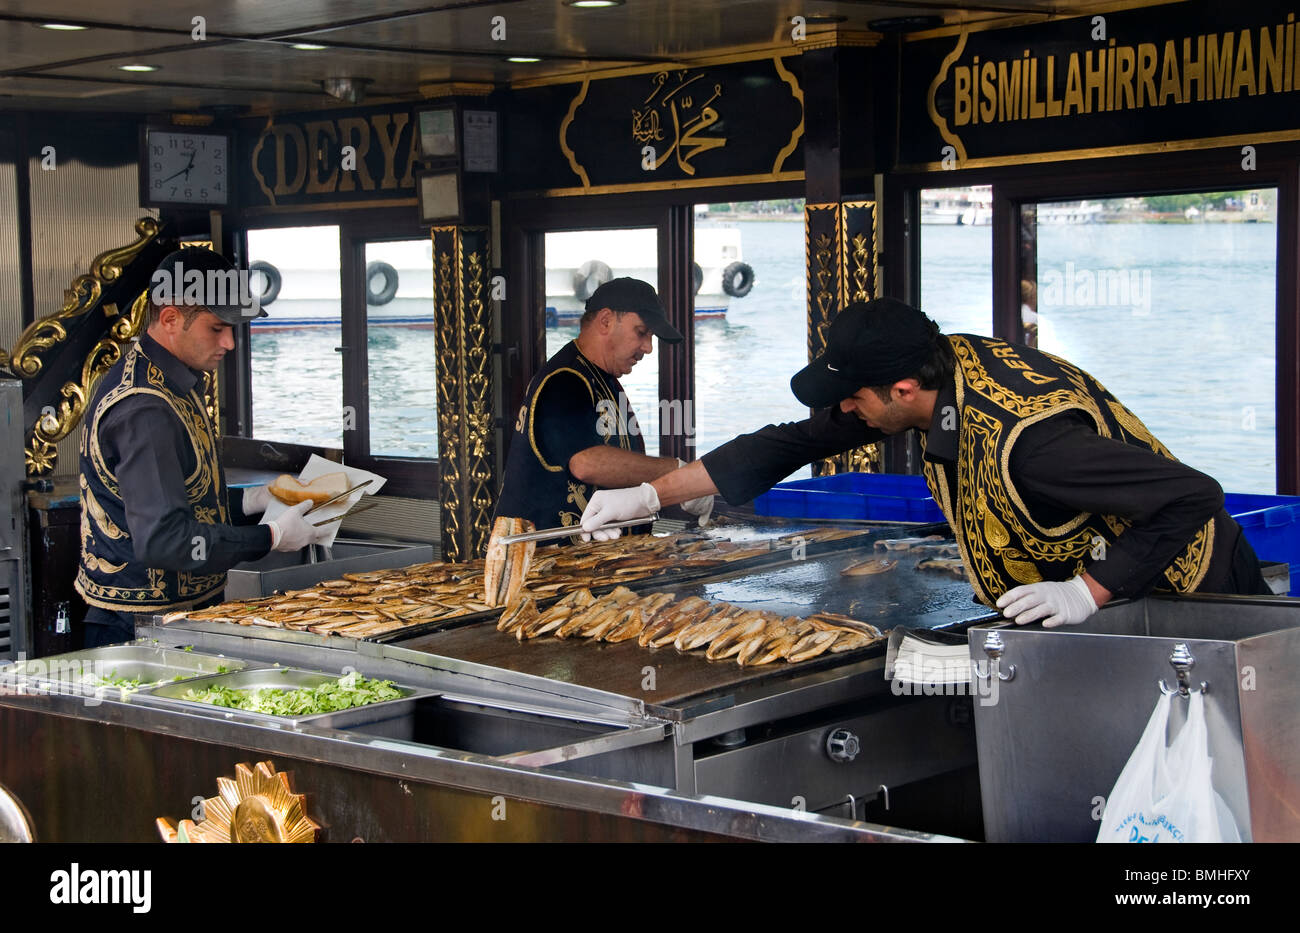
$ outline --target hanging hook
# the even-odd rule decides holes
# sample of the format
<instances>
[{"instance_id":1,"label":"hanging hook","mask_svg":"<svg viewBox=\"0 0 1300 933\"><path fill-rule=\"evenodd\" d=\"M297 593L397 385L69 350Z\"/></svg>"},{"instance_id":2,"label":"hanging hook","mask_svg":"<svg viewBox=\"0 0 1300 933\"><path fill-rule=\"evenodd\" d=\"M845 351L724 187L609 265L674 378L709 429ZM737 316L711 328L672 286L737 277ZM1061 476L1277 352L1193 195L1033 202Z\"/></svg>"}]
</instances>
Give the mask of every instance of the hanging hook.
<instances>
[{"instance_id":1,"label":"hanging hook","mask_svg":"<svg viewBox=\"0 0 1300 933\"><path fill-rule=\"evenodd\" d=\"M1168 661L1176 673L1176 688L1168 687L1163 679L1158 681L1159 688L1164 695L1178 695L1187 699L1193 691L1190 687L1190 673L1196 662L1185 643L1176 643ZM1202 680L1198 691L1203 694L1208 693L1208 683Z\"/></svg>"}]
</instances>

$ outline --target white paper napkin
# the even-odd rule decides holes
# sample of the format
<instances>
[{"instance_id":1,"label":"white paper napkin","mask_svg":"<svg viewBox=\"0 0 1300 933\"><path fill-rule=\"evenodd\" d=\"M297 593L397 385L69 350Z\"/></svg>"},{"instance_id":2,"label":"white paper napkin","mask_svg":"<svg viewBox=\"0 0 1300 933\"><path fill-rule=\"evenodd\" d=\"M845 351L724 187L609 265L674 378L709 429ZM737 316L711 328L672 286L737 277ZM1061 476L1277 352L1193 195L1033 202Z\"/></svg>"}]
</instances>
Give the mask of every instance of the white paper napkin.
<instances>
[{"instance_id":1,"label":"white paper napkin","mask_svg":"<svg viewBox=\"0 0 1300 933\"><path fill-rule=\"evenodd\" d=\"M331 473L342 472L347 476L347 488L354 487L367 480L371 480L370 484L322 508L316 509L305 520L314 523L343 515L365 495L374 494L385 484L386 478L374 473L353 467L341 465L313 454L297 478L304 485L319 477ZM271 521L287 510L288 506L272 496L261 520L262 525ZM330 535L320 543L326 547L331 546L337 536L341 522L335 522L323 528Z\"/></svg>"}]
</instances>

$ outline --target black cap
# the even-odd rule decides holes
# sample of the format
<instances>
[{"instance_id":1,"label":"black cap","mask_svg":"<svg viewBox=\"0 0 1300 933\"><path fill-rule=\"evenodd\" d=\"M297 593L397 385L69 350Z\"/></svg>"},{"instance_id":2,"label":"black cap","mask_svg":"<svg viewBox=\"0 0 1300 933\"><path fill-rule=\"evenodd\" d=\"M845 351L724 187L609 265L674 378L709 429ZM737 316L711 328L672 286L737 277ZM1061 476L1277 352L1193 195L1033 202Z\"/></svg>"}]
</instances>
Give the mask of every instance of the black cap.
<instances>
[{"instance_id":1,"label":"black cap","mask_svg":"<svg viewBox=\"0 0 1300 933\"><path fill-rule=\"evenodd\" d=\"M918 310L896 299L882 298L849 305L834 319L827 330L825 351L791 379L791 389L800 402L814 409L829 407L869 386L884 386L914 375L933 353L939 332L936 324Z\"/></svg>"},{"instance_id":2,"label":"black cap","mask_svg":"<svg viewBox=\"0 0 1300 933\"><path fill-rule=\"evenodd\" d=\"M199 306L205 308L226 323L235 325L268 315L260 306L260 294L250 287L248 272L238 269L228 260L211 250L200 247L187 247L168 254L158 265L150 280L150 300L157 305L169 305L181 308Z\"/></svg>"},{"instance_id":3,"label":"black cap","mask_svg":"<svg viewBox=\"0 0 1300 933\"><path fill-rule=\"evenodd\" d=\"M668 322L655 291L647 282L628 277L614 278L599 286L587 301L585 310L592 312L607 308L619 312L634 312L639 315L653 334L668 343L680 343L684 336Z\"/></svg>"}]
</instances>

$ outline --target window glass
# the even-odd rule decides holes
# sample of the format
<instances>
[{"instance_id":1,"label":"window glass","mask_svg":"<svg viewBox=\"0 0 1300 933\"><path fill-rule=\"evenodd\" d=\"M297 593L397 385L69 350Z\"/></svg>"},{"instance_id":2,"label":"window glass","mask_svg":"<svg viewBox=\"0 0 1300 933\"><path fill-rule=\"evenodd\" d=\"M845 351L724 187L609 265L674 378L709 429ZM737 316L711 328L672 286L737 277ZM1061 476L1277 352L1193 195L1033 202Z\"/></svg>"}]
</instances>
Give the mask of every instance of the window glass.
<instances>
[{"instance_id":1,"label":"window glass","mask_svg":"<svg viewBox=\"0 0 1300 933\"><path fill-rule=\"evenodd\" d=\"M587 298L602 283L612 278L627 276L645 281L658 290L657 231L653 228L634 228L553 232L545 234L546 286L546 346L548 358L579 335L579 323ZM656 456L659 449L659 341L656 337L653 352L640 360L620 381L627 394L629 410L634 414L643 434L647 455Z\"/></svg>"},{"instance_id":2,"label":"window glass","mask_svg":"<svg viewBox=\"0 0 1300 933\"><path fill-rule=\"evenodd\" d=\"M252 288L262 288L262 304L269 316L252 321L250 329L252 400L252 435L260 439L335 448L342 447L343 413L342 390L341 329L339 230L337 226L249 230L247 236Z\"/></svg>"},{"instance_id":3,"label":"window glass","mask_svg":"<svg viewBox=\"0 0 1300 933\"><path fill-rule=\"evenodd\" d=\"M367 287L367 337L369 396L370 453L374 456L437 457L436 366L431 239L421 238L409 240L365 243Z\"/></svg>"},{"instance_id":4,"label":"window glass","mask_svg":"<svg viewBox=\"0 0 1300 933\"><path fill-rule=\"evenodd\" d=\"M696 207L694 237L701 284L695 299L695 391L694 414L697 457L735 437L771 423L802 420L809 415L788 387L792 375L807 364L807 320L805 256L804 200L788 200L702 205ZM793 478L811 476L810 468L802 467Z\"/></svg>"},{"instance_id":5,"label":"window glass","mask_svg":"<svg viewBox=\"0 0 1300 933\"><path fill-rule=\"evenodd\" d=\"M1033 298L1021 311L1036 311L1038 347L1070 360L1097 378L1180 460L1216 478L1228 492L1274 493L1276 486L1275 429L1276 189L1139 197L1088 202L1042 203L1027 209L1036 213L1036 252L1036 281L1021 290Z\"/></svg>"},{"instance_id":6,"label":"window glass","mask_svg":"<svg viewBox=\"0 0 1300 933\"><path fill-rule=\"evenodd\" d=\"M942 333L967 333L987 335L992 333L992 191L990 186L977 186L921 190L921 310L938 323Z\"/></svg>"}]
</instances>

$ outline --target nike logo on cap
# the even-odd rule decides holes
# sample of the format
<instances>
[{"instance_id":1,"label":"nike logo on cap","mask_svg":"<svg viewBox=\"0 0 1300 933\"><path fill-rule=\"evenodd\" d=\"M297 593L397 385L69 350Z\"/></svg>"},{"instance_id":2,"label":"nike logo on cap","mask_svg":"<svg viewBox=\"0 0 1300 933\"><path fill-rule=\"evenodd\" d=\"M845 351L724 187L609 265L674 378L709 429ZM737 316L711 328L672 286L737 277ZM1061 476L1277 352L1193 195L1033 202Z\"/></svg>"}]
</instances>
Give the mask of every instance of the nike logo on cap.
<instances>
[{"instance_id":1,"label":"nike logo on cap","mask_svg":"<svg viewBox=\"0 0 1300 933\"><path fill-rule=\"evenodd\" d=\"M828 363L826 365L827 369L833 372L840 372L837 368Z\"/></svg>"}]
</instances>

